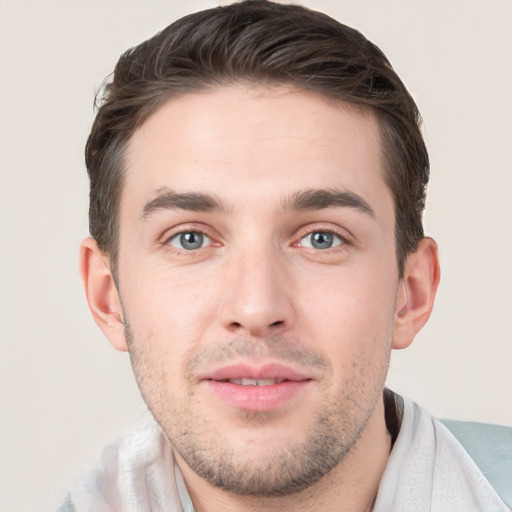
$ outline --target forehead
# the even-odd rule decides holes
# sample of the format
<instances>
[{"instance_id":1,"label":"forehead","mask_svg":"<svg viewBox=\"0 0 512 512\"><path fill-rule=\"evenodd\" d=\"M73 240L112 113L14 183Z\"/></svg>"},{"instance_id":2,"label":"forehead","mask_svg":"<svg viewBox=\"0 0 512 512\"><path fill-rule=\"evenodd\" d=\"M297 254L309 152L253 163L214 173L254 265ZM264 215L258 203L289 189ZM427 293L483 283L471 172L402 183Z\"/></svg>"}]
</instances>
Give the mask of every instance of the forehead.
<instances>
[{"instance_id":1,"label":"forehead","mask_svg":"<svg viewBox=\"0 0 512 512\"><path fill-rule=\"evenodd\" d=\"M294 188L338 188L357 189L358 194L373 196L377 189L384 187L380 141L378 124L372 113L340 101L331 100L317 94L284 87L247 87L237 86L219 88L199 93L193 93L170 99L135 132L128 146L122 203L139 197L142 202L163 188L197 191L226 196L233 201L247 193L259 194L269 200L280 195L293 193Z\"/></svg>"}]
</instances>

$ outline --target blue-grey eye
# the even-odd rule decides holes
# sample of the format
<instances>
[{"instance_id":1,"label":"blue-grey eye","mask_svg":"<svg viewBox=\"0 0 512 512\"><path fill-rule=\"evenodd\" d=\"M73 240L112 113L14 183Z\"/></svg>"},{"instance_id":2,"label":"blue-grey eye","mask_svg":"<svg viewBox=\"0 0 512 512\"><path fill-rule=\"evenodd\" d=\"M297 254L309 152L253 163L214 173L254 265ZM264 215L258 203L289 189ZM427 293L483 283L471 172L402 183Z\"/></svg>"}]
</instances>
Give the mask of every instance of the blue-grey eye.
<instances>
[{"instance_id":1,"label":"blue-grey eye","mask_svg":"<svg viewBox=\"0 0 512 512\"><path fill-rule=\"evenodd\" d=\"M341 245L344 241L338 236L332 233L325 231L315 231L310 233L301 239L300 244L303 247L308 247L321 250L329 249Z\"/></svg>"},{"instance_id":2,"label":"blue-grey eye","mask_svg":"<svg viewBox=\"0 0 512 512\"><path fill-rule=\"evenodd\" d=\"M169 242L171 246L189 251L198 249L206 246L210 244L210 240L208 236L202 233L194 231L180 233L171 238Z\"/></svg>"}]
</instances>

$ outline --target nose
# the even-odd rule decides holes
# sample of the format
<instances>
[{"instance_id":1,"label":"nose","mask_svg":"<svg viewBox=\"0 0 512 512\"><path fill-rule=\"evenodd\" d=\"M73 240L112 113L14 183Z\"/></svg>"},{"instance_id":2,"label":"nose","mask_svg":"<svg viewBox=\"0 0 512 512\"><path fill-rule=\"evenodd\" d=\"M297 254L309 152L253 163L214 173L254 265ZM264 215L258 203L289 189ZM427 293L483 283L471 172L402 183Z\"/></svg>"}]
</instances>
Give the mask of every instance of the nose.
<instances>
[{"instance_id":1,"label":"nose","mask_svg":"<svg viewBox=\"0 0 512 512\"><path fill-rule=\"evenodd\" d=\"M220 318L224 327L231 332L241 335L249 335L255 337L263 337L286 330L291 326L293 314L291 282L287 277L285 256L270 250L252 251L234 255L226 265L226 274L224 291L220 306Z\"/></svg>"}]
</instances>

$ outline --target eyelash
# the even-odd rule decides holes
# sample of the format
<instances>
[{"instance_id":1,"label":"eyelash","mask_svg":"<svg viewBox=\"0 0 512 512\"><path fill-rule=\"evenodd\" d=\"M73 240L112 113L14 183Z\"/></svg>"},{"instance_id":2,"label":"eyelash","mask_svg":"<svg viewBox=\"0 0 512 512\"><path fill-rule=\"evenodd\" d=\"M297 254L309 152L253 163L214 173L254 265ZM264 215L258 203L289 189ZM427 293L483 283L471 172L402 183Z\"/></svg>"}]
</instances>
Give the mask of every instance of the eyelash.
<instances>
[{"instance_id":1,"label":"eyelash","mask_svg":"<svg viewBox=\"0 0 512 512\"><path fill-rule=\"evenodd\" d=\"M220 245L210 233L204 227L196 225L189 225L184 228L181 226L175 231L170 232L172 233L167 232L163 238L161 244L173 252L188 256L193 256L197 253L199 249L203 249L211 246ZM178 237L190 233L195 233L203 236L209 239L210 243L206 246L195 249L187 249L174 246L171 244L172 240Z\"/></svg>"},{"instance_id":2,"label":"eyelash","mask_svg":"<svg viewBox=\"0 0 512 512\"><path fill-rule=\"evenodd\" d=\"M194 256L199 250L214 246L220 246L221 242L216 242L214 237L204 227L196 225L190 225L185 228L181 227L177 230L163 236L162 245L167 247L170 251L189 256ZM351 238L345 233L340 233L341 230L335 230L329 227L317 226L313 227L309 226L299 230L298 235L293 239L297 240L290 245L293 247L302 247L320 252L329 253L338 250L342 250L348 245L352 245ZM320 249L312 247L301 246L301 240L315 233L325 233L331 236L336 237L340 240L340 244L324 249ZM188 249L172 246L171 241L182 235L190 233L196 233L208 238L210 242L208 245L194 249Z\"/></svg>"},{"instance_id":3,"label":"eyelash","mask_svg":"<svg viewBox=\"0 0 512 512\"><path fill-rule=\"evenodd\" d=\"M317 226L313 227L309 226L302 231L298 233L298 241L294 242L293 246L300 247L300 244L303 239L316 233L325 233L331 236L336 237L340 240L340 244L324 249L313 248L303 246L307 249L312 249L321 252L325 252L325 253L338 250L342 250L348 245L352 245L351 239L345 231L343 233L339 232L342 230L336 230L329 227Z\"/></svg>"}]
</instances>

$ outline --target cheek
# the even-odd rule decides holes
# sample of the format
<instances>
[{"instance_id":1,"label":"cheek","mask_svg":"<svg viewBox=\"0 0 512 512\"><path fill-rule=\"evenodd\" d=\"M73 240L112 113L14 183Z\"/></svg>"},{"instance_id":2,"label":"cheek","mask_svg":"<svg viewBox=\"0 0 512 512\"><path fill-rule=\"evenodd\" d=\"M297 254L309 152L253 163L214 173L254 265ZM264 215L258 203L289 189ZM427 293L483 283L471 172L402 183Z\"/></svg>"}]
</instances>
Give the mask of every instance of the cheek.
<instances>
[{"instance_id":1,"label":"cheek","mask_svg":"<svg viewBox=\"0 0 512 512\"><path fill-rule=\"evenodd\" d=\"M130 313L132 317L137 319L136 325L151 330L160 335L175 337L175 333L179 332L187 338L193 336L193 332L201 326L199 319L208 317L215 303L210 288L219 284L212 284L211 280L199 279L198 276L188 275L184 272L172 272L167 269L154 267L146 270L142 269L130 275L127 288L122 289L123 304ZM165 329L165 332L157 332L161 329Z\"/></svg>"},{"instance_id":2,"label":"cheek","mask_svg":"<svg viewBox=\"0 0 512 512\"><path fill-rule=\"evenodd\" d=\"M308 293L308 299L302 303L302 310L298 315L307 320L309 331L325 353L334 363L346 368L354 365L377 364L378 359L385 361L389 356L392 339L393 318L397 281L388 268L388 272L374 272L365 274L353 272L340 272L325 283L325 287L309 287L313 292Z\"/></svg>"},{"instance_id":3,"label":"cheek","mask_svg":"<svg viewBox=\"0 0 512 512\"><path fill-rule=\"evenodd\" d=\"M134 374L142 396L148 407L159 421L164 421L169 412L169 408L175 409L186 400L183 384L184 363L187 359L190 342L183 336L182 331L176 332L173 328L174 322L168 317L169 323L164 324L161 317L159 324L152 322L150 318L144 316L144 311L140 310L126 313L125 322L129 328L130 334L128 342L129 353Z\"/></svg>"},{"instance_id":4,"label":"cheek","mask_svg":"<svg viewBox=\"0 0 512 512\"><path fill-rule=\"evenodd\" d=\"M216 301L208 287L200 283L163 273L153 268L152 272L139 272L136 276L132 274L127 287L122 289L122 300L125 317L133 332L133 338L129 346L132 361L138 380L144 379L146 386L167 388L178 389L177 385L184 374L186 363L197 348L198 343L205 337L205 332L215 314Z\"/></svg>"},{"instance_id":5,"label":"cheek","mask_svg":"<svg viewBox=\"0 0 512 512\"><path fill-rule=\"evenodd\" d=\"M305 284L303 290L298 294L305 298L302 302L304 315L312 316L317 319L317 323L319 328L332 326L333 329L339 329L341 333L351 329L371 331L373 325L377 327L390 320L394 310L398 278L386 277L386 271L378 272L358 272L351 267L332 274L325 279ZM388 268L387 275L392 274Z\"/></svg>"}]
</instances>

